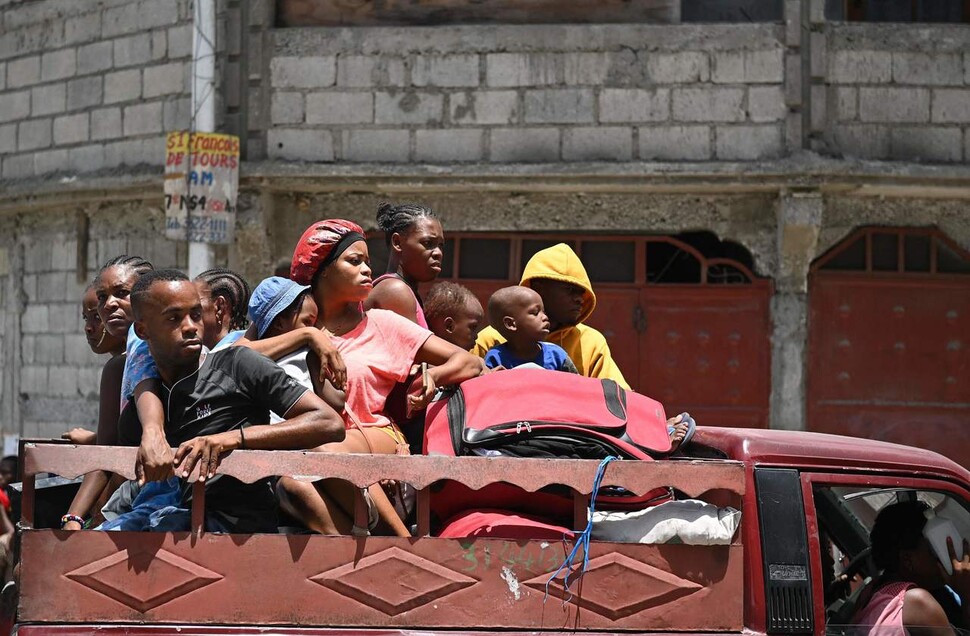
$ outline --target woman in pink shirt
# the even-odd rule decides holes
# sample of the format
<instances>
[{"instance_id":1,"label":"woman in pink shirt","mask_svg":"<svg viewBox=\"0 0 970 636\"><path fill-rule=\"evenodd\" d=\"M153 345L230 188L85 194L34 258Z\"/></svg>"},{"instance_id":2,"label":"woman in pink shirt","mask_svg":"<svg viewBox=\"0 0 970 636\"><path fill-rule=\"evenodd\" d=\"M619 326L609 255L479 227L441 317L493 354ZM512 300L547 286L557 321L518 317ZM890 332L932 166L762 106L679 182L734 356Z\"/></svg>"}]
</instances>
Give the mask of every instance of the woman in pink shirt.
<instances>
[{"instance_id":1,"label":"woman in pink shirt","mask_svg":"<svg viewBox=\"0 0 970 636\"><path fill-rule=\"evenodd\" d=\"M391 311L380 309L363 310L363 303L372 288L368 251L362 229L351 221L325 220L312 224L301 237L294 254L290 277L299 284L309 284L319 312L316 326L326 332L346 365L347 438L342 442L327 445L319 449L327 452L388 453L407 452L403 436L395 423L385 413L385 399L395 385L407 377L413 363L435 365L427 372L427 383L418 379L408 399L409 407L415 410L424 408L438 386L453 385L481 374L483 367L480 359L433 335L430 331ZM281 479L285 496L293 510L312 529L326 534L349 533L353 526L354 486L338 480L325 480L312 484ZM402 525L395 528L398 534L408 534Z\"/></svg>"},{"instance_id":2,"label":"woman in pink shirt","mask_svg":"<svg viewBox=\"0 0 970 636\"><path fill-rule=\"evenodd\" d=\"M924 514L927 507L923 502L909 501L890 505L879 512L870 535L873 562L882 572L869 599L850 621L872 636L890 636L908 634L912 636L947 636L955 633L943 608L930 591L943 589L946 584L962 598L963 622L970 622L970 551L965 540L962 560L956 559L952 545L950 551L953 574L948 576L922 532L927 520Z\"/></svg>"}]
</instances>

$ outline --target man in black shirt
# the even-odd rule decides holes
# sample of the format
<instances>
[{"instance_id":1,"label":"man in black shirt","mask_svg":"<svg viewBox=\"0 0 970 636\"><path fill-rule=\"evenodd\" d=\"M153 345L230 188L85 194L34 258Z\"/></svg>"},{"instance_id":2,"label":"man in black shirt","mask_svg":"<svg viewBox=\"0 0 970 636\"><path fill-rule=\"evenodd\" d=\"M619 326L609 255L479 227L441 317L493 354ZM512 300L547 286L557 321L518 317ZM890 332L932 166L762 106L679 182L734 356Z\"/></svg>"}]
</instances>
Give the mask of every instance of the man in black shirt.
<instances>
[{"instance_id":1,"label":"man in black shirt","mask_svg":"<svg viewBox=\"0 0 970 636\"><path fill-rule=\"evenodd\" d=\"M148 481L169 479L173 475L186 479L199 464L201 480L206 481L207 529L234 532L275 531L277 504L270 479L247 485L231 477L215 475L222 454L235 449L288 450L309 448L343 439L345 432L342 418L312 391L294 381L272 361L246 347L230 347L213 353L202 347L202 307L196 286L178 270L159 270L143 275L131 291L136 334L147 342L162 380L162 400L165 414L164 429L159 422L144 422L136 471ZM180 504L156 513L149 529L164 530L188 529L190 487L183 482ZM269 426L269 410L284 415L285 421Z\"/></svg>"}]
</instances>

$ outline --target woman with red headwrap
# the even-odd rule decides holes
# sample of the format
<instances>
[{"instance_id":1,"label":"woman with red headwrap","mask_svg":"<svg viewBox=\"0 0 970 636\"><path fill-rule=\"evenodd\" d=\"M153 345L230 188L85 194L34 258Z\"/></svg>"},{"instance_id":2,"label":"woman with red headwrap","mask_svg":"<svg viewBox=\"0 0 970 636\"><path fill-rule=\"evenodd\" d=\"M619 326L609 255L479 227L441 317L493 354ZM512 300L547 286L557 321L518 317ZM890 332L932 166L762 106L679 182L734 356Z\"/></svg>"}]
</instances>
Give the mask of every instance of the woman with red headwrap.
<instances>
[{"instance_id":1,"label":"woman with red headwrap","mask_svg":"<svg viewBox=\"0 0 970 636\"><path fill-rule=\"evenodd\" d=\"M391 311L379 309L363 310L363 303L372 287L368 250L362 228L352 222L337 219L320 221L309 226L295 249L290 277L299 284L309 284L319 310L317 326L327 334L346 365L347 437L343 442L325 445L321 450L332 452L393 453L406 449L403 436L395 423L384 412L386 398L397 382L404 381L414 363L435 365L414 384L421 390L408 396L410 409L422 409L430 400L437 386L456 384L481 374L483 367L480 359L433 335L430 331ZM353 526L354 487L346 482L326 479L313 485L284 478L281 483L285 497L295 513L311 528L323 533L347 533ZM397 529L399 534L407 534L402 523Z\"/></svg>"}]
</instances>

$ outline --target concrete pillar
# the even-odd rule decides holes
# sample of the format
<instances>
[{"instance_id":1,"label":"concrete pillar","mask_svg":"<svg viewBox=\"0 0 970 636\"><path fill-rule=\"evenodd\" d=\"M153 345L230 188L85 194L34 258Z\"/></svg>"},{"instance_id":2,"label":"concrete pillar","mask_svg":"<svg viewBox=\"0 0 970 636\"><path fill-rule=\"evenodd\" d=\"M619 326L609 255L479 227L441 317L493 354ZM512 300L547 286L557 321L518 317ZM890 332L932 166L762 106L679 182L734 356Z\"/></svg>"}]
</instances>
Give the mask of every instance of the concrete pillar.
<instances>
[{"instance_id":1,"label":"concrete pillar","mask_svg":"<svg viewBox=\"0 0 970 636\"><path fill-rule=\"evenodd\" d=\"M805 430L807 425L805 417L806 407L807 326L808 310L807 284L810 264L815 257L825 202L819 192L806 193L783 193L778 203L777 226L778 271L775 279L776 287L771 309L773 322L772 353L772 391L770 405L770 428L790 430Z\"/></svg>"}]
</instances>

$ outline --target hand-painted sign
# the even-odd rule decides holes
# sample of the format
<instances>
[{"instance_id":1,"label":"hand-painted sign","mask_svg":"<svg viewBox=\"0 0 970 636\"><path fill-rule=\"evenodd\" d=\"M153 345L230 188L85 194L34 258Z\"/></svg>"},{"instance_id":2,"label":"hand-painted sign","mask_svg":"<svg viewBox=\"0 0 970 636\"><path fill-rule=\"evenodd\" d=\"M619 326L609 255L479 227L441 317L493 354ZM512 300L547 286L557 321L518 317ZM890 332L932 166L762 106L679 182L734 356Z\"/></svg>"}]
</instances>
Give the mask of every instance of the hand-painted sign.
<instances>
[{"instance_id":1,"label":"hand-painted sign","mask_svg":"<svg viewBox=\"0 0 970 636\"><path fill-rule=\"evenodd\" d=\"M193 133L184 131L168 133L164 187L166 218L166 236L171 239L211 243L231 243L233 239L238 188L239 152L239 140L237 136L208 133Z\"/></svg>"}]
</instances>

